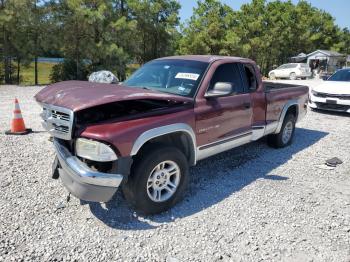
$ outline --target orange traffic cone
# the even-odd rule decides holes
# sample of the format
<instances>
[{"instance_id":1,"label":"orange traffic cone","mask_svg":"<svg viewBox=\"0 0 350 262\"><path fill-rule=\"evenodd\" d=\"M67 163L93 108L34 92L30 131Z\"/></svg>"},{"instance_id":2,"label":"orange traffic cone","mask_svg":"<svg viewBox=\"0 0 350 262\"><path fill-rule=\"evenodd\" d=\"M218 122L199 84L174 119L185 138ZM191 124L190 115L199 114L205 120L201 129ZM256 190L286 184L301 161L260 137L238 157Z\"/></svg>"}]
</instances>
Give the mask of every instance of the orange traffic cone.
<instances>
[{"instance_id":1,"label":"orange traffic cone","mask_svg":"<svg viewBox=\"0 0 350 262\"><path fill-rule=\"evenodd\" d=\"M30 133L32 131L31 129L27 129L25 128L25 124L22 116L18 100L15 97L15 104L14 117L12 120L11 126L11 130L6 131L5 134L10 135L22 135Z\"/></svg>"}]
</instances>

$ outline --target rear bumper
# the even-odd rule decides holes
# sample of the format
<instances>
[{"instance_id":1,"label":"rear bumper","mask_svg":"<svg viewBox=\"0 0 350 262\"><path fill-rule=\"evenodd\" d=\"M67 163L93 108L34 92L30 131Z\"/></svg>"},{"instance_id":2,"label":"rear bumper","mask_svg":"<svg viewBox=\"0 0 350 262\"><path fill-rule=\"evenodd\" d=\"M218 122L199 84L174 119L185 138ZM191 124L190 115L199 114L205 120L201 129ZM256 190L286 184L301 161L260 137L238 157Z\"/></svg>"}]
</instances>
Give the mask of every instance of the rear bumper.
<instances>
[{"instance_id":1,"label":"rear bumper","mask_svg":"<svg viewBox=\"0 0 350 262\"><path fill-rule=\"evenodd\" d=\"M83 200L97 202L108 202L113 196L115 194L123 179L123 175L97 172L91 169L84 163L70 153L66 147L58 139L54 139L54 144L60 165L59 170L59 175L64 185L68 191L78 198Z\"/></svg>"},{"instance_id":2,"label":"rear bumper","mask_svg":"<svg viewBox=\"0 0 350 262\"><path fill-rule=\"evenodd\" d=\"M313 75L311 73L303 72L298 74L297 73L297 77L305 78L309 78Z\"/></svg>"}]
</instances>

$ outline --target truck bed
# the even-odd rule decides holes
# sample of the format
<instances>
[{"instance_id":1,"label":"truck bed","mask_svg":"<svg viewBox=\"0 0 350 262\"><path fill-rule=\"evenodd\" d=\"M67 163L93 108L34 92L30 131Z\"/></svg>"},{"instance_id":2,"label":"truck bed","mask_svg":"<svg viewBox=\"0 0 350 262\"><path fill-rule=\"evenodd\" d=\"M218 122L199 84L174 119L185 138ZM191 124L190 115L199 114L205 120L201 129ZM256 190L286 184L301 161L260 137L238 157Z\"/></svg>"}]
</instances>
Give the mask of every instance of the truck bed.
<instances>
[{"instance_id":1,"label":"truck bed","mask_svg":"<svg viewBox=\"0 0 350 262\"><path fill-rule=\"evenodd\" d=\"M299 85L282 83L275 82L263 81L266 99L266 123L277 121L279 118L283 108L287 103L293 100L299 104L299 108L305 107L308 99L308 93L309 87L303 85Z\"/></svg>"},{"instance_id":2,"label":"truck bed","mask_svg":"<svg viewBox=\"0 0 350 262\"><path fill-rule=\"evenodd\" d=\"M271 91L275 91L281 89L285 90L287 88L291 89L292 88L297 88L304 87L304 88L308 86L292 84L276 82L267 81L263 81L264 89L267 92Z\"/></svg>"}]
</instances>

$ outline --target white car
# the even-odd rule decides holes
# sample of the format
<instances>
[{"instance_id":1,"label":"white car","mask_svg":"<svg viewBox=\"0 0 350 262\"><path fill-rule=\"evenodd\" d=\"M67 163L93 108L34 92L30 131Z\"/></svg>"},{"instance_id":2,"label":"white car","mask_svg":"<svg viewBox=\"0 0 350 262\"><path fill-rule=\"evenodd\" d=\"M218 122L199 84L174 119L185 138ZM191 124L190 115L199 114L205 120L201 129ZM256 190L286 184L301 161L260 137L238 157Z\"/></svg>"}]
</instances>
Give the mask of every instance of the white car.
<instances>
[{"instance_id":1,"label":"white car","mask_svg":"<svg viewBox=\"0 0 350 262\"><path fill-rule=\"evenodd\" d=\"M316 87L314 87L310 94L309 107L313 109L318 109L327 110L350 113L350 68L346 69L342 69L333 74L330 78L323 83Z\"/></svg>"},{"instance_id":2,"label":"white car","mask_svg":"<svg viewBox=\"0 0 350 262\"><path fill-rule=\"evenodd\" d=\"M289 64L284 64L273 70L269 72L269 78L272 79L284 78L294 80L298 78L305 79L311 77L312 73L310 67L305 63L287 63Z\"/></svg>"}]
</instances>

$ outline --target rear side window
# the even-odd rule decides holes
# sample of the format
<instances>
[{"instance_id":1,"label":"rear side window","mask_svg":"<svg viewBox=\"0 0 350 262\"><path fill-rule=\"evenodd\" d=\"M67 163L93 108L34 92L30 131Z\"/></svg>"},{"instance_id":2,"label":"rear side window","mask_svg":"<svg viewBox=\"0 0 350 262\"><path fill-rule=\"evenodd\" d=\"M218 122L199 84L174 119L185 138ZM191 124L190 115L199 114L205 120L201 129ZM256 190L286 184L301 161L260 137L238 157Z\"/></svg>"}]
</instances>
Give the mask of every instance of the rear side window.
<instances>
[{"instance_id":1,"label":"rear side window","mask_svg":"<svg viewBox=\"0 0 350 262\"><path fill-rule=\"evenodd\" d=\"M219 66L216 70L212 79L211 82L209 90L212 89L217 82L228 82L233 84L234 89L234 93L243 93L244 91L244 86L242 82L240 71L241 65L237 63L227 63L229 64L224 64Z\"/></svg>"},{"instance_id":2,"label":"rear side window","mask_svg":"<svg viewBox=\"0 0 350 262\"><path fill-rule=\"evenodd\" d=\"M295 68L299 65L297 64L286 64L282 65L276 69L288 69Z\"/></svg>"},{"instance_id":3,"label":"rear side window","mask_svg":"<svg viewBox=\"0 0 350 262\"><path fill-rule=\"evenodd\" d=\"M309 68L308 64L300 64L300 67L303 68Z\"/></svg>"},{"instance_id":4,"label":"rear side window","mask_svg":"<svg viewBox=\"0 0 350 262\"><path fill-rule=\"evenodd\" d=\"M243 67L243 78L245 78L246 83L248 91L250 92L254 92L257 88L257 81L255 73L253 66L252 66L248 64L244 64Z\"/></svg>"}]
</instances>

